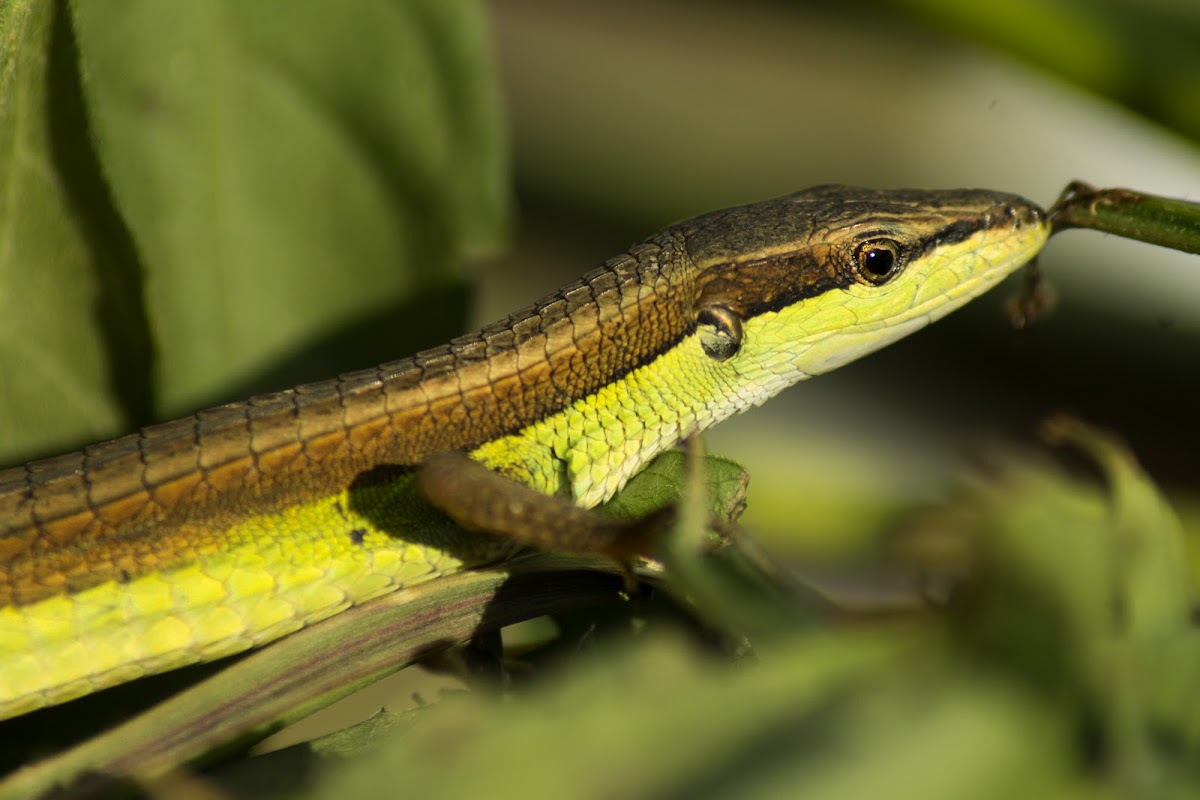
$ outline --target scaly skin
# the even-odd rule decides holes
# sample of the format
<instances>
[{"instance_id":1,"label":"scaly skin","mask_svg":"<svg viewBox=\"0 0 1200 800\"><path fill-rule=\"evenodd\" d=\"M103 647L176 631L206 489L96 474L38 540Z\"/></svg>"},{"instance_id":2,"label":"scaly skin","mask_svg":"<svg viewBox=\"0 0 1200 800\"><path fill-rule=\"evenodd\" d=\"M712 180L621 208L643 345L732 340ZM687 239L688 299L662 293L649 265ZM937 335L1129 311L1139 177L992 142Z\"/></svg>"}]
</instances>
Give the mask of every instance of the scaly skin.
<instances>
[{"instance_id":1,"label":"scaly skin","mask_svg":"<svg viewBox=\"0 0 1200 800\"><path fill-rule=\"evenodd\" d=\"M74 453L0 472L0 718L16 715L138 677L257 646L380 594L510 555L512 543L461 532L415 495L412 472L433 453L454 449L539 492L565 494L584 507L605 501L658 452L802 379L827 371L895 341L979 295L1034 257L1049 233L1042 211L1020 197L980 191L921 192L822 187L775 200L721 211L675 225L508 319L407 360L207 411ZM881 248L896 256L894 272L872 275Z\"/></svg>"}]
</instances>

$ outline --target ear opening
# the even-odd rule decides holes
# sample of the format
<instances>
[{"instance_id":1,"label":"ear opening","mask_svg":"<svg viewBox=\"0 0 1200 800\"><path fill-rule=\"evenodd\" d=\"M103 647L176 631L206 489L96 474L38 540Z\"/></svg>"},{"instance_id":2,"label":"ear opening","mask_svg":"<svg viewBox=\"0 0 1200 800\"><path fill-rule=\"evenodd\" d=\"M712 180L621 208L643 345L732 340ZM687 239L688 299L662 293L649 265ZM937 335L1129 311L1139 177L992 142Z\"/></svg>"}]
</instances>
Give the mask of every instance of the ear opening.
<instances>
[{"instance_id":1,"label":"ear opening","mask_svg":"<svg viewBox=\"0 0 1200 800\"><path fill-rule=\"evenodd\" d=\"M743 329L741 317L727 307L719 305L709 305L700 310L697 318L700 343L706 354L715 361L722 362L734 356L741 348L743 337Z\"/></svg>"}]
</instances>

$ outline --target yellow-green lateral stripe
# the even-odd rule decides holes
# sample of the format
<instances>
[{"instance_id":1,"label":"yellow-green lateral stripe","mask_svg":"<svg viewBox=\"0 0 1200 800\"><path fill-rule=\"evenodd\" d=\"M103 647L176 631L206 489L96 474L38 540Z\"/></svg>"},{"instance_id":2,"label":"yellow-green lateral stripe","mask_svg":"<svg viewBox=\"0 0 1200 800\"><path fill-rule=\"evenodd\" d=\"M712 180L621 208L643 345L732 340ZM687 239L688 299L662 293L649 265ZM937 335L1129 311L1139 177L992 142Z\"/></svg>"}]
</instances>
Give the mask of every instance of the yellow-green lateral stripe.
<instances>
[{"instance_id":1,"label":"yellow-green lateral stripe","mask_svg":"<svg viewBox=\"0 0 1200 800\"><path fill-rule=\"evenodd\" d=\"M378 595L501 558L512 548L502 541L465 535L413 495L406 478L395 482L353 489L273 515L251 518L224 533L228 546L186 566L94 586L76 593L51 597L29 606L0 608L0 719L79 696L141 676L229 655L274 639Z\"/></svg>"}]
</instances>

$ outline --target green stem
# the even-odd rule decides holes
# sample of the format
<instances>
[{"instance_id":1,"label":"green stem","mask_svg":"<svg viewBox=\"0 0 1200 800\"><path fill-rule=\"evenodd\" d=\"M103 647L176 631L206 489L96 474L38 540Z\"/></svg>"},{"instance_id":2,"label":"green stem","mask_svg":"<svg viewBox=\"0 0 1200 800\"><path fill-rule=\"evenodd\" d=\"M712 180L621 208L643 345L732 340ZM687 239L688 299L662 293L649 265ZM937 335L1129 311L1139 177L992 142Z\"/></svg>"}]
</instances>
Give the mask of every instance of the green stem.
<instances>
[{"instance_id":1,"label":"green stem","mask_svg":"<svg viewBox=\"0 0 1200 800\"><path fill-rule=\"evenodd\" d=\"M1050 219L1055 232L1073 228L1087 228L1195 254L1200 254L1200 204L1146 194L1126 189L1097 189L1083 182L1075 181L1068 185L1051 209Z\"/></svg>"}]
</instances>

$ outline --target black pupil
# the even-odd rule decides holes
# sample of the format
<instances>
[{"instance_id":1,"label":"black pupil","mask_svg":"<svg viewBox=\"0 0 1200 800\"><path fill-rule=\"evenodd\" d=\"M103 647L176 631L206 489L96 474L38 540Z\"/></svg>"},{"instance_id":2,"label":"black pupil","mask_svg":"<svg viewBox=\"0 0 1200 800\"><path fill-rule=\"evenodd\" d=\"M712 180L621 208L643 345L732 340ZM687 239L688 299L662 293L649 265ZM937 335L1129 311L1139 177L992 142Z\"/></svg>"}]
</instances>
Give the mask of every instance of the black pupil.
<instances>
[{"instance_id":1,"label":"black pupil","mask_svg":"<svg viewBox=\"0 0 1200 800\"><path fill-rule=\"evenodd\" d=\"M894 264L895 256L889 249L877 247L871 247L864 252L861 267L873 277L884 277L890 273Z\"/></svg>"}]
</instances>

